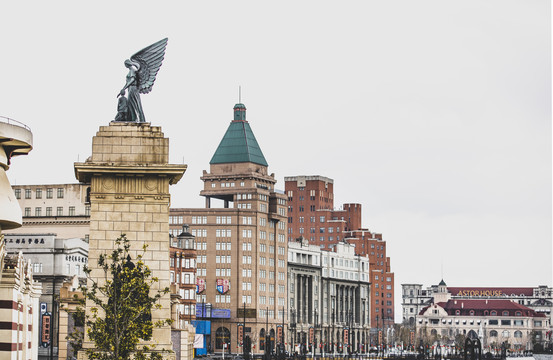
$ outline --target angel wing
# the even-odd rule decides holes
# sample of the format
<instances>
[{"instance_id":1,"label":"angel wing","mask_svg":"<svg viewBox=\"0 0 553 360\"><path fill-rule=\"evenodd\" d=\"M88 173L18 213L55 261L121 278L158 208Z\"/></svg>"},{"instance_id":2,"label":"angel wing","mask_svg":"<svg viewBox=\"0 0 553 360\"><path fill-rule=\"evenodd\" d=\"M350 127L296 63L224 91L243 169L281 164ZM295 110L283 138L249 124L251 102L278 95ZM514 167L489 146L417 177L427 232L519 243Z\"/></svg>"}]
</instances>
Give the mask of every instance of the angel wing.
<instances>
[{"instance_id":1,"label":"angel wing","mask_svg":"<svg viewBox=\"0 0 553 360\"><path fill-rule=\"evenodd\" d=\"M168 38L165 38L143 49L131 56L130 60L139 63L139 69L137 73L138 87L139 92L143 94L149 93L151 90L155 81L156 76L161 66L164 56Z\"/></svg>"}]
</instances>

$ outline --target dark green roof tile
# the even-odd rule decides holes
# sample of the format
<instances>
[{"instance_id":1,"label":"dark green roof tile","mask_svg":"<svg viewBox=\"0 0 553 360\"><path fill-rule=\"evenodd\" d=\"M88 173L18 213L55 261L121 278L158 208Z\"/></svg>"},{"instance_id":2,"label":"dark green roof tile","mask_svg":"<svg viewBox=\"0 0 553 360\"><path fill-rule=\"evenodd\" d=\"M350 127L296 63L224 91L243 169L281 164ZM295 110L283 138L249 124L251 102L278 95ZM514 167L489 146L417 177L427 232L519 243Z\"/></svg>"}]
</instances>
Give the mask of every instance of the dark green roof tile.
<instances>
[{"instance_id":1,"label":"dark green roof tile","mask_svg":"<svg viewBox=\"0 0 553 360\"><path fill-rule=\"evenodd\" d=\"M209 164L237 163L242 162L250 162L265 166L269 166L268 165L254 135L248 122L243 120L239 121L232 121L218 147Z\"/></svg>"}]
</instances>

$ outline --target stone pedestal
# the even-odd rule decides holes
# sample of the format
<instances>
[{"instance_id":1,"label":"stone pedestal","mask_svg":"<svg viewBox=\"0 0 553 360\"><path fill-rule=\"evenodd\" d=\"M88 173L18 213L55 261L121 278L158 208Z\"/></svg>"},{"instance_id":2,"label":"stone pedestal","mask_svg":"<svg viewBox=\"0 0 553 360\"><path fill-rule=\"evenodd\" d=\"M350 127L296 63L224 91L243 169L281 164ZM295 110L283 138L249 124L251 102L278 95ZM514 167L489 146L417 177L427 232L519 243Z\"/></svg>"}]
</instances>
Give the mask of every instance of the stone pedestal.
<instances>
[{"instance_id":1,"label":"stone pedestal","mask_svg":"<svg viewBox=\"0 0 553 360\"><path fill-rule=\"evenodd\" d=\"M83 163L75 163L75 172L77 179L81 182L90 184L89 200L90 204L90 242L88 266L92 269L91 277L101 284L104 276L103 271L96 265L100 254L109 253L114 249L114 240L124 233L131 242L131 249L140 252L144 243L149 245L143 260L152 271L152 276L160 279L153 291L170 287L169 255L169 228L168 221L170 201L169 185L179 182L186 169L186 165L168 165L169 140L165 138L160 127L151 126L147 123L110 122L109 126L102 126L93 139L92 156ZM154 329L152 343L157 344L156 350L172 350L170 325ZM170 294L166 294L161 300L162 309L152 312L152 321L171 319ZM85 338L84 348L94 348L94 344ZM166 358L174 358L174 353L167 353ZM87 314L91 305L87 304Z\"/></svg>"}]
</instances>

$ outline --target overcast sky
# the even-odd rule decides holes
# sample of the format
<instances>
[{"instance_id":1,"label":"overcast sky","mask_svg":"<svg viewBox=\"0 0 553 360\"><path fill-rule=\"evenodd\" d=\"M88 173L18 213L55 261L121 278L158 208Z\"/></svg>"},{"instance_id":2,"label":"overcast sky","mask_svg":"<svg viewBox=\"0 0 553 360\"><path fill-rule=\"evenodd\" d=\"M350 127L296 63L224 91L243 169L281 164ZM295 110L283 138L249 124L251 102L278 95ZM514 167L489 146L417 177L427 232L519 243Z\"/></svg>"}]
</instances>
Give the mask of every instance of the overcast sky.
<instances>
[{"instance_id":1,"label":"overcast sky","mask_svg":"<svg viewBox=\"0 0 553 360\"><path fill-rule=\"evenodd\" d=\"M184 178L171 189L173 207L203 207L201 175L228 127L240 85L248 120L281 190L285 176L320 175L335 179L335 204L362 203L364 227L383 234L396 278L396 319L400 319L401 283L437 284L443 276L449 286L534 286L552 283L551 18L550 1L414 1L402 1L261 1L157 2L94 2L87 6L75 1L2 2L0 114L27 124L34 133L34 150L26 157L15 158L8 175L12 184L75 183L73 164L91 155L91 140L100 126L109 124L116 114L116 95L125 83L126 69L122 63L135 52L167 36L169 40L166 55L152 92L142 97L146 120L161 127L170 141L170 162L189 164Z\"/></svg>"}]
</instances>

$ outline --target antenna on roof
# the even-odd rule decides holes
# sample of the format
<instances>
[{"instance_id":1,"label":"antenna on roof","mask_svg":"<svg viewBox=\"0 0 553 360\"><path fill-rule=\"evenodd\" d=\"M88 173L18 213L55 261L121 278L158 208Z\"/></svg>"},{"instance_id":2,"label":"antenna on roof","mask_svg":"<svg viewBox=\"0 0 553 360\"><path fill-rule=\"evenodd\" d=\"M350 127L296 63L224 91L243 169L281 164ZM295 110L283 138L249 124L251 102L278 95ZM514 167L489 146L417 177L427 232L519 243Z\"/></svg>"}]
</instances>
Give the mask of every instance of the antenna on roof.
<instances>
[{"instance_id":1,"label":"antenna on roof","mask_svg":"<svg viewBox=\"0 0 553 360\"><path fill-rule=\"evenodd\" d=\"M241 86L239 86L239 103L241 103Z\"/></svg>"}]
</instances>

